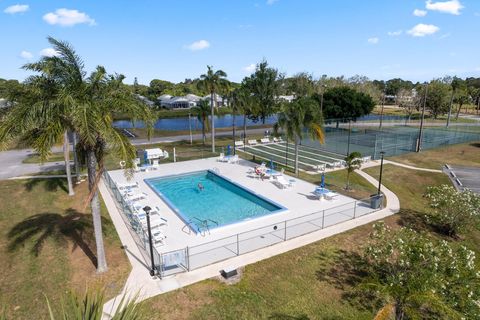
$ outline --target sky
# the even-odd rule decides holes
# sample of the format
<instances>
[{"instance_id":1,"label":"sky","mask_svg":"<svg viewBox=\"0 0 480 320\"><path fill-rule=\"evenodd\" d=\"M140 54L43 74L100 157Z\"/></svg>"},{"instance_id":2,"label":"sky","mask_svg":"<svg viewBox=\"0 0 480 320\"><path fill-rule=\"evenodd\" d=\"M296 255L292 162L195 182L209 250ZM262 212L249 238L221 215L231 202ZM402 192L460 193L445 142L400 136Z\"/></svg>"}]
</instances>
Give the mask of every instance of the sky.
<instances>
[{"instance_id":1,"label":"sky","mask_svg":"<svg viewBox=\"0 0 480 320\"><path fill-rule=\"evenodd\" d=\"M308 72L317 77L323 75L348 77L359 74L374 79L385 80L398 77L415 81L424 81L445 75L480 76L480 42L477 37L480 26L480 0L334 0L169 0L103 1L0 0L0 78L24 80L30 74L20 68L23 64L37 60L43 55L55 54L46 40L47 36L70 42L84 61L88 72L101 64L110 72L125 74L127 83L133 83L135 76L141 84L148 84L154 78L178 82L188 78L195 78L206 71L207 65L224 70L231 81L240 81L254 70L256 64L264 58L272 66L289 76L299 72Z\"/></svg>"}]
</instances>

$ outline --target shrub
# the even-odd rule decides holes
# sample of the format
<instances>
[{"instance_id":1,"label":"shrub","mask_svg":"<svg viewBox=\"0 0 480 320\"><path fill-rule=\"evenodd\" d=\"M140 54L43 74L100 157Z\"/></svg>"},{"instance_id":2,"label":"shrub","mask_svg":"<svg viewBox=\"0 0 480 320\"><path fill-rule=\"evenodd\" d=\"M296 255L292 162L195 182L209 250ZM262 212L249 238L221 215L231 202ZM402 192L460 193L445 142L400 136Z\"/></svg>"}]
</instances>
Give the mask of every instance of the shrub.
<instances>
[{"instance_id":1,"label":"shrub","mask_svg":"<svg viewBox=\"0 0 480 320\"><path fill-rule=\"evenodd\" d=\"M427 221L434 224L438 227L445 233L452 237L457 237L458 235L467 231L478 222L480 214L480 197L474 193L468 190L461 192L457 191L454 187L447 185L440 185L442 186L429 187L425 195L425 197L429 200L429 204L432 209L427 215Z\"/></svg>"}]
</instances>

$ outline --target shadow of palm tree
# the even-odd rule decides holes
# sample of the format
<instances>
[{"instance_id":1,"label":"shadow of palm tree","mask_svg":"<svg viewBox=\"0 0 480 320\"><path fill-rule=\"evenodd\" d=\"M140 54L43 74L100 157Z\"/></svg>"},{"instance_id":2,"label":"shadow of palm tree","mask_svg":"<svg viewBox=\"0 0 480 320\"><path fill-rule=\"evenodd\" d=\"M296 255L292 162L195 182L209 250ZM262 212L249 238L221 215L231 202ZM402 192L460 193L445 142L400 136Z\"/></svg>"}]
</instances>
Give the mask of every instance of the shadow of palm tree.
<instances>
[{"instance_id":1,"label":"shadow of palm tree","mask_svg":"<svg viewBox=\"0 0 480 320\"><path fill-rule=\"evenodd\" d=\"M66 178L46 178L44 179L38 178L34 179L30 179L25 185L26 190L30 192L38 185L43 185L46 191L56 191L59 189L63 190L66 193L68 193L67 183Z\"/></svg>"},{"instance_id":2,"label":"shadow of palm tree","mask_svg":"<svg viewBox=\"0 0 480 320\"><path fill-rule=\"evenodd\" d=\"M9 251L15 251L18 247L23 246L32 239L35 243L31 249L32 253L38 256L47 239L52 239L60 245L67 246L69 241L73 242L73 250L80 248L90 260L95 267L97 266L97 259L91 248L94 247L93 223L90 214L84 214L70 208L66 210L64 214L46 212L34 215L20 222L9 231L8 236L10 242L8 247ZM102 221L102 223L108 224L108 221Z\"/></svg>"}]
</instances>

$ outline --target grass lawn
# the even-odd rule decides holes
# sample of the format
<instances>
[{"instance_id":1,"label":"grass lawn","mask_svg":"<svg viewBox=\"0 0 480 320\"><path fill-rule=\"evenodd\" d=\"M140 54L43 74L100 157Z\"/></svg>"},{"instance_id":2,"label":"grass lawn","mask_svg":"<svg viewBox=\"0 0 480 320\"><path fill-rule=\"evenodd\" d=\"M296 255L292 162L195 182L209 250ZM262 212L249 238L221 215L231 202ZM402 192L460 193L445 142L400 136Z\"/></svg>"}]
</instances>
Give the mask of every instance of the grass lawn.
<instances>
[{"instance_id":1,"label":"grass lawn","mask_svg":"<svg viewBox=\"0 0 480 320\"><path fill-rule=\"evenodd\" d=\"M452 145L441 148L426 150L419 153L410 153L399 156L389 157L390 160L410 165L426 168L437 169L441 169L444 164L447 163L452 165L467 166L480 166L480 142L471 142L462 144Z\"/></svg>"},{"instance_id":2,"label":"grass lawn","mask_svg":"<svg viewBox=\"0 0 480 320\"><path fill-rule=\"evenodd\" d=\"M47 162L63 162L64 164L64 157L63 152L55 152L57 153L52 153L50 157L45 161ZM41 160L38 154L32 153L26 158L22 161L22 163L29 164L37 163L41 163ZM73 161L73 154L74 153L70 152L70 160Z\"/></svg>"},{"instance_id":3,"label":"grass lawn","mask_svg":"<svg viewBox=\"0 0 480 320\"><path fill-rule=\"evenodd\" d=\"M2 261L2 271L0 275L0 310L5 306L7 319L46 319L48 314L44 294L48 297L52 304L59 307L61 296L71 289L83 292L86 286L93 288L105 286L107 295L111 297L118 293L122 288L130 269L127 258L120 246L120 241L104 207L102 207L105 245L109 267L108 272L102 275L96 275L94 263L95 247L90 210L84 211L84 200L87 194L87 186L84 182L75 188L76 194L73 198L67 195L65 179L32 179L32 180L0 181L0 261Z\"/></svg>"},{"instance_id":4,"label":"grass lawn","mask_svg":"<svg viewBox=\"0 0 480 320\"><path fill-rule=\"evenodd\" d=\"M240 282L233 285L225 285L214 279L201 282L185 288L147 300L146 307L152 315L149 319L331 319L372 319L377 310L364 309L350 298L350 290L355 284L359 276L355 271L355 260L371 230L371 224L369 224L272 258L247 266ZM446 175L423 172L418 172L386 164L383 179L386 185L398 194L403 208L400 214L385 219L388 224L395 226L415 222L416 215L425 210L426 203L422 197L427 185L437 185L448 182ZM332 189L344 187L345 182L345 170L327 175L327 183ZM367 195L376 189L369 185L359 176L354 174L352 178L353 189L359 189ZM316 184L319 180L319 176L301 175ZM365 170L374 176L378 176L378 167Z\"/></svg>"}]
</instances>

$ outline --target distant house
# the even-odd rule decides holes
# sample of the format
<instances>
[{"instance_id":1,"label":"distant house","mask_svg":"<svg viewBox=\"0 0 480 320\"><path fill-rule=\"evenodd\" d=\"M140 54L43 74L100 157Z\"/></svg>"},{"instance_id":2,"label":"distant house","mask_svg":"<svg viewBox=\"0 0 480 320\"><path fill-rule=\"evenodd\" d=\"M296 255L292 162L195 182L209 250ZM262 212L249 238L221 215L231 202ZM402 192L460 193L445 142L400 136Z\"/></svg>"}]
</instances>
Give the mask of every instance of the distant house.
<instances>
[{"instance_id":1,"label":"distant house","mask_svg":"<svg viewBox=\"0 0 480 320\"><path fill-rule=\"evenodd\" d=\"M215 94L216 106L219 107L228 106L228 102L226 98L224 98L221 96L217 94ZM204 100L211 101L211 95L207 95L203 97Z\"/></svg>"},{"instance_id":2,"label":"distant house","mask_svg":"<svg viewBox=\"0 0 480 320\"><path fill-rule=\"evenodd\" d=\"M203 97L198 96L193 94L188 94L184 96L173 96L165 94L158 97L157 99L162 107L169 109L189 109L196 106L202 100L210 101L210 95ZM216 94L216 106L220 107L226 105L226 100L220 96Z\"/></svg>"},{"instance_id":3,"label":"distant house","mask_svg":"<svg viewBox=\"0 0 480 320\"><path fill-rule=\"evenodd\" d=\"M293 95L279 95L281 96L277 96L277 100L280 101L289 102L289 103L293 101L295 98L295 96Z\"/></svg>"},{"instance_id":4,"label":"distant house","mask_svg":"<svg viewBox=\"0 0 480 320\"><path fill-rule=\"evenodd\" d=\"M140 95L136 94L138 95L136 95L138 99L146 104L150 107L152 107L156 104L155 103L147 98L147 97Z\"/></svg>"}]
</instances>

